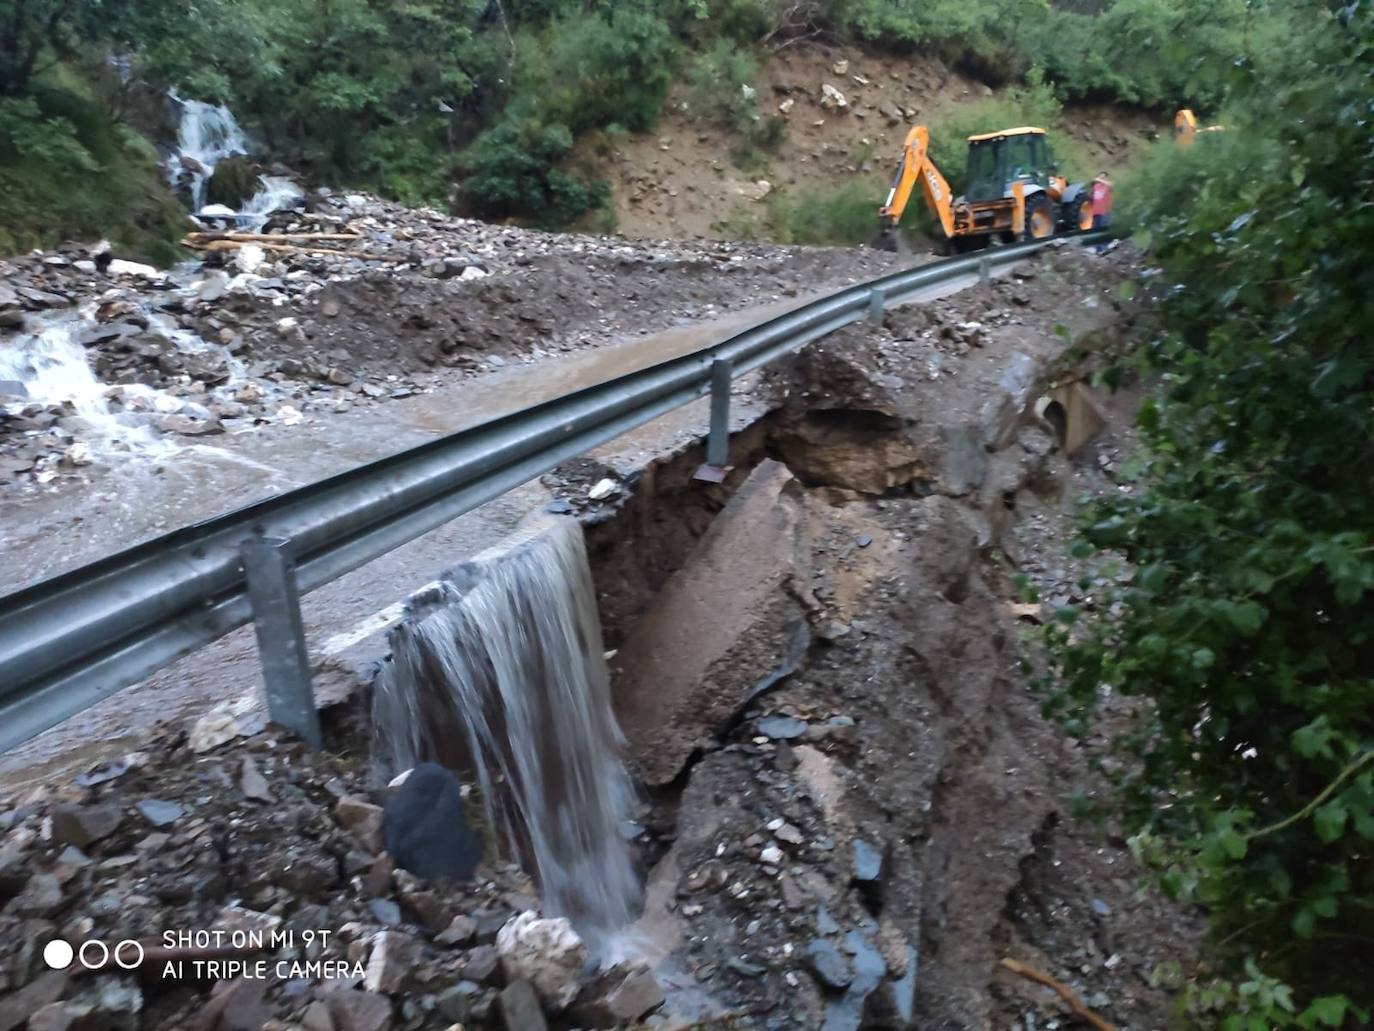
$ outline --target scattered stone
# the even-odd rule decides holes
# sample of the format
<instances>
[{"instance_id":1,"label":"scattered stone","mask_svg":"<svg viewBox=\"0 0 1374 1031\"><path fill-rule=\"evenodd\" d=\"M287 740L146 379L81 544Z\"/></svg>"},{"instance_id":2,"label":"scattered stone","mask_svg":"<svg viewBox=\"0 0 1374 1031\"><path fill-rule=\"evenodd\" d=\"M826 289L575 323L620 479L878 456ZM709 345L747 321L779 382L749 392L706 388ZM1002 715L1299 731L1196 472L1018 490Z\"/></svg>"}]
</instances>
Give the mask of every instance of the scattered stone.
<instances>
[{"instance_id":1,"label":"scattered stone","mask_svg":"<svg viewBox=\"0 0 1374 1031\"><path fill-rule=\"evenodd\" d=\"M842 111L848 109L849 105L845 95L836 87L828 83L822 83L822 91L821 108L830 111Z\"/></svg>"},{"instance_id":2,"label":"scattered stone","mask_svg":"<svg viewBox=\"0 0 1374 1031\"><path fill-rule=\"evenodd\" d=\"M385 926L390 927L399 926L402 921L402 913L399 905L392 900L380 898L371 898L368 903L368 907L379 922Z\"/></svg>"},{"instance_id":3,"label":"scattered stone","mask_svg":"<svg viewBox=\"0 0 1374 1031\"><path fill-rule=\"evenodd\" d=\"M588 497L592 500L602 500L617 490L617 484L615 480L608 478L603 478L588 490Z\"/></svg>"},{"instance_id":4,"label":"scattered stone","mask_svg":"<svg viewBox=\"0 0 1374 1031\"><path fill-rule=\"evenodd\" d=\"M634 1024L665 1003L665 995L651 969L646 965L636 965L623 980L606 994L606 1003L611 1015L620 1023Z\"/></svg>"},{"instance_id":5,"label":"scattered stone","mask_svg":"<svg viewBox=\"0 0 1374 1031\"><path fill-rule=\"evenodd\" d=\"M548 1026L540 1006L540 1001L535 989L530 982L523 980L515 980L500 992L500 1007L502 1018L506 1031L547 1031Z\"/></svg>"},{"instance_id":6,"label":"scattered stone","mask_svg":"<svg viewBox=\"0 0 1374 1031\"><path fill-rule=\"evenodd\" d=\"M774 715L761 718L755 722L755 728L758 734L774 740L792 740L800 737L806 732L808 725L806 721L794 717L782 715Z\"/></svg>"},{"instance_id":7,"label":"scattered stone","mask_svg":"<svg viewBox=\"0 0 1374 1031\"><path fill-rule=\"evenodd\" d=\"M384 814L383 808L357 796L345 796L335 805L335 817L343 827L351 833L368 849L375 854L383 849L383 838L382 829Z\"/></svg>"},{"instance_id":8,"label":"scattered stone","mask_svg":"<svg viewBox=\"0 0 1374 1031\"><path fill-rule=\"evenodd\" d=\"M325 997L336 1031L388 1031L392 1026L392 1004L386 996L370 991L361 991L342 989L329 992Z\"/></svg>"},{"instance_id":9,"label":"scattered stone","mask_svg":"<svg viewBox=\"0 0 1374 1031\"><path fill-rule=\"evenodd\" d=\"M260 772L251 756L245 756L242 765L240 779L240 789L247 798L258 801L267 802L274 802L274 797L265 778Z\"/></svg>"},{"instance_id":10,"label":"scattered stone","mask_svg":"<svg viewBox=\"0 0 1374 1031\"><path fill-rule=\"evenodd\" d=\"M119 807L111 802L97 805L60 805L53 808L51 815L53 837L59 842L73 845L83 849L107 837L117 829L123 820L123 815Z\"/></svg>"},{"instance_id":11,"label":"scattered stone","mask_svg":"<svg viewBox=\"0 0 1374 1031\"><path fill-rule=\"evenodd\" d=\"M579 990L578 978L587 959L587 948L566 918L540 918L530 910L515 917L500 930L496 944L503 970L509 980L524 979L531 983L544 1003L554 1012L561 1012L574 1000Z\"/></svg>"},{"instance_id":12,"label":"scattered stone","mask_svg":"<svg viewBox=\"0 0 1374 1031\"><path fill-rule=\"evenodd\" d=\"M168 826L180 819L185 810L180 804L157 799L145 799L136 803L135 807L142 816L155 828L160 828Z\"/></svg>"},{"instance_id":13,"label":"scattered stone","mask_svg":"<svg viewBox=\"0 0 1374 1031\"><path fill-rule=\"evenodd\" d=\"M480 984L466 980L462 980L437 996L437 1007L440 1013L449 1020L465 1022L471 1019L475 1000L483 993Z\"/></svg>"},{"instance_id":14,"label":"scattered stone","mask_svg":"<svg viewBox=\"0 0 1374 1031\"><path fill-rule=\"evenodd\" d=\"M364 986L367 991L392 993L400 989L416 961L418 950L417 943L405 933L389 930L380 932L373 938L371 951L365 971Z\"/></svg>"},{"instance_id":15,"label":"scattered stone","mask_svg":"<svg viewBox=\"0 0 1374 1031\"><path fill-rule=\"evenodd\" d=\"M833 945L822 939L814 939L806 946L803 956L805 964L823 986L831 990L842 990L849 986L854 979L854 975L848 964Z\"/></svg>"},{"instance_id":16,"label":"scattered stone","mask_svg":"<svg viewBox=\"0 0 1374 1031\"><path fill-rule=\"evenodd\" d=\"M438 944L464 946L471 942L476 934L476 924L471 917L464 914L454 917L449 926L436 937L435 940Z\"/></svg>"}]
</instances>

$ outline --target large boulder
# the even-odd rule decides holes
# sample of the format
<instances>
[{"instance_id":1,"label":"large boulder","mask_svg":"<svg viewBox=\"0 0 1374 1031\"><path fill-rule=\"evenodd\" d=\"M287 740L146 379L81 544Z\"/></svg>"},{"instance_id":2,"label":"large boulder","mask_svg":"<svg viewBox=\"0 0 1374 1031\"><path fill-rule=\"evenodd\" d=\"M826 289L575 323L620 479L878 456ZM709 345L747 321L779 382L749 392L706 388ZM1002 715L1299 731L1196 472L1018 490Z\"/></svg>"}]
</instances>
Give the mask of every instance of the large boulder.
<instances>
[{"instance_id":1,"label":"large boulder","mask_svg":"<svg viewBox=\"0 0 1374 1031\"><path fill-rule=\"evenodd\" d=\"M207 204L222 204L236 211L241 210L245 202L259 191L260 179L256 166L245 156L233 155L218 162L206 185L205 199Z\"/></svg>"},{"instance_id":2,"label":"large boulder","mask_svg":"<svg viewBox=\"0 0 1374 1031\"><path fill-rule=\"evenodd\" d=\"M566 918L540 918L530 910L514 917L501 928L496 939L496 947L508 982L524 980L531 984L546 1008L554 1012L561 1012L576 998L581 988L580 977L588 959L586 946Z\"/></svg>"},{"instance_id":3,"label":"large boulder","mask_svg":"<svg viewBox=\"0 0 1374 1031\"><path fill-rule=\"evenodd\" d=\"M482 855L482 839L467 821L459 780L450 770L433 763L422 763L414 768L386 800L383 811L382 830L385 846L398 867L422 878L464 881L470 879Z\"/></svg>"}]
</instances>

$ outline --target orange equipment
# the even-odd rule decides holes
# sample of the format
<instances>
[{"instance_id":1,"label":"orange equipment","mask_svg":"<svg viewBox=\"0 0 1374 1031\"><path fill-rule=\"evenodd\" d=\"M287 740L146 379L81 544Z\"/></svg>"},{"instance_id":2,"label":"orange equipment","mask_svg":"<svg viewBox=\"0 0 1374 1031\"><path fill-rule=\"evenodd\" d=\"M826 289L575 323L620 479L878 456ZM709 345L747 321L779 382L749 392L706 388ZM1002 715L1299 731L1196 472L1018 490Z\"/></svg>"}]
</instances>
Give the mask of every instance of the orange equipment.
<instances>
[{"instance_id":1,"label":"orange equipment","mask_svg":"<svg viewBox=\"0 0 1374 1031\"><path fill-rule=\"evenodd\" d=\"M1057 171L1042 128L1023 126L969 137L966 196L953 198L949 184L929 156L929 130L922 125L911 128L904 142L902 156L889 194L879 213L883 229L877 244L891 249L901 244L896 229L919 180L929 209L936 216L952 250L972 249L994 239L1045 239L1060 231L1086 231L1093 226L1088 187L1082 183L1069 184Z\"/></svg>"},{"instance_id":2,"label":"orange equipment","mask_svg":"<svg viewBox=\"0 0 1374 1031\"><path fill-rule=\"evenodd\" d=\"M1181 147L1191 146L1198 133L1213 133L1225 131L1223 125L1214 125L1199 128L1193 110L1184 108L1177 111L1175 117L1173 135L1176 144Z\"/></svg>"}]
</instances>

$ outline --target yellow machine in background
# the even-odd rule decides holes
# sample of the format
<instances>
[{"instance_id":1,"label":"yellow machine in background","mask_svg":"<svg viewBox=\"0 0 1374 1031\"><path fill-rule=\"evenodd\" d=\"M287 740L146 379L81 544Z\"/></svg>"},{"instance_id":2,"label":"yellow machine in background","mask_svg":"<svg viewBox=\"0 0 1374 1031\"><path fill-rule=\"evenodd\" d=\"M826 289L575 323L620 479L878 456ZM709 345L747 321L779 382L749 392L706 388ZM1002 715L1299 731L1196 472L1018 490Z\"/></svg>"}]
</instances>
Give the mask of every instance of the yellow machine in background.
<instances>
[{"instance_id":1,"label":"yellow machine in background","mask_svg":"<svg viewBox=\"0 0 1374 1031\"><path fill-rule=\"evenodd\" d=\"M1224 126L1218 124L1199 128L1194 112L1190 109L1179 109L1175 115L1173 135L1176 144L1182 147L1191 146L1198 133L1215 133L1225 131Z\"/></svg>"},{"instance_id":2,"label":"yellow machine in background","mask_svg":"<svg viewBox=\"0 0 1374 1031\"><path fill-rule=\"evenodd\" d=\"M1070 184L1058 174L1042 128L1026 126L968 137L969 148L965 196L954 198L948 182L929 156L929 130L924 126L912 127L904 142L902 156L887 199L879 211L882 229L877 245L894 250L900 245L897 227L918 183L952 250L972 249L995 238L1006 240L1050 238L1058 231L1084 231L1092 228L1093 220L1088 185L1081 183Z\"/></svg>"}]
</instances>

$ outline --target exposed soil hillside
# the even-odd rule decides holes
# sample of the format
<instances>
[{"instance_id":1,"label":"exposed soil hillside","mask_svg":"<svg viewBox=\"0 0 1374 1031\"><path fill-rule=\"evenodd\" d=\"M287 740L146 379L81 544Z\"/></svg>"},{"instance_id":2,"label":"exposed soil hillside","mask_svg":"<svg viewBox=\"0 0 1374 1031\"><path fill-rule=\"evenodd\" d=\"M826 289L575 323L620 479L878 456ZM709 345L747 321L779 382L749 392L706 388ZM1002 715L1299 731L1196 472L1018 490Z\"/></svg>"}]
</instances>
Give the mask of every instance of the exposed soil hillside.
<instances>
[{"instance_id":1,"label":"exposed soil hillside","mask_svg":"<svg viewBox=\"0 0 1374 1031\"><path fill-rule=\"evenodd\" d=\"M837 186L855 180L872 184L875 209L908 127L918 122L937 123L949 109L993 96L991 87L949 68L933 57L879 55L843 47L801 46L777 52L762 66L758 98L761 117L778 116L785 120L786 136L771 153L747 147L741 135L719 125L712 112L692 111L685 86L674 90L657 131L618 139L605 136L583 141L581 159L611 184L618 232L630 237L677 237L736 238L741 225L757 218L768 195ZM1083 157L1110 169L1120 169L1165 126L1164 120L1141 111L1107 104L1072 106L1065 119ZM844 95L847 109L822 107L822 85L832 85Z\"/></svg>"}]
</instances>

